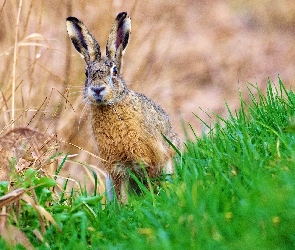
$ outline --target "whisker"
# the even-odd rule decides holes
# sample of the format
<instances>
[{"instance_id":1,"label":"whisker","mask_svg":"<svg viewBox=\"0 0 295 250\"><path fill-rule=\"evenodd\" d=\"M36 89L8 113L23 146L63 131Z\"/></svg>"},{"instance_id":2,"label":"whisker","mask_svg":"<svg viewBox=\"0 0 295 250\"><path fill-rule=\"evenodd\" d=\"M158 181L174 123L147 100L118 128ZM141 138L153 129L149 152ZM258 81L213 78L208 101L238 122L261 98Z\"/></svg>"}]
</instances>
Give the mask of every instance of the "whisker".
<instances>
[{"instance_id":1,"label":"whisker","mask_svg":"<svg viewBox=\"0 0 295 250\"><path fill-rule=\"evenodd\" d=\"M83 90L78 90L80 91L72 91L68 93L70 94L83 93Z\"/></svg>"},{"instance_id":2,"label":"whisker","mask_svg":"<svg viewBox=\"0 0 295 250\"><path fill-rule=\"evenodd\" d=\"M82 118L85 112L88 107L90 102L89 98L85 98L85 104L82 110L79 118L78 127L78 132L80 130L80 126Z\"/></svg>"},{"instance_id":3,"label":"whisker","mask_svg":"<svg viewBox=\"0 0 295 250\"><path fill-rule=\"evenodd\" d=\"M77 92L72 92L68 94L67 98L71 100L79 98L81 96L82 96L83 91L79 92L81 91Z\"/></svg>"},{"instance_id":4,"label":"whisker","mask_svg":"<svg viewBox=\"0 0 295 250\"><path fill-rule=\"evenodd\" d=\"M81 95L80 97L76 98L75 103L74 101L74 106L77 107L81 105L83 103L84 104L87 100L83 98L82 97Z\"/></svg>"},{"instance_id":5,"label":"whisker","mask_svg":"<svg viewBox=\"0 0 295 250\"><path fill-rule=\"evenodd\" d=\"M77 88L84 89L84 86L77 85L79 86L73 85L68 85L68 87L67 85L68 89Z\"/></svg>"}]
</instances>

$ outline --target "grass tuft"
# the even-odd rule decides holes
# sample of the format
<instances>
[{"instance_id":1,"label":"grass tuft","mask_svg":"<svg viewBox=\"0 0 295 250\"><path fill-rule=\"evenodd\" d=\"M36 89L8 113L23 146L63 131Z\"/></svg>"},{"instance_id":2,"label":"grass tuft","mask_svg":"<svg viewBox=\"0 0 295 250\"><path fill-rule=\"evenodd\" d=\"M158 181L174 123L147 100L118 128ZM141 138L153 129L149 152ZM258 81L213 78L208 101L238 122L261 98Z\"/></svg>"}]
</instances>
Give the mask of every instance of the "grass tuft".
<instances>
[{"instance_id":1,"label":"grass tuft","mask_svg":"<svg viewBox=\"0 0 295 250\"><path fill-rule=\"evenodd\" d=\"M241 108L235 112L228 111L228 119L221 119L213 126L206 125L210 131L201 137L195 137L195 141L186 141L185 150L176 160L176 173L171 180L157 189L157 194L144 189L140 196L129 196L129 204L119 205L115 202L105 204L103 195L95 192L91 194L82 184L79 190L66 191L67 181L62 189L56 189L54 179L40 176L36 170L30 169L17 179L14 190L9 190L7 182L0 183L0 202L2 209L6 207L7 215L5 227L13 227L15 231L21 229L23 234L22 241L12 242L4 236L0 241L0 246L4 247L8 244L31 244L42 249L100 248L105 249L227 249L293 249L295 244L295 184L295 150L294 130L295 94L291 91L287 91L280 79L277 87L269 81L264 95L257 87L249 84L248 89L251 102L247 104L240 95ZM63 167L62 161L58 169ZM259 93L254 96L253 91ZM18 203L18 207L12 205Z\"/></svg>"}]
</instances>

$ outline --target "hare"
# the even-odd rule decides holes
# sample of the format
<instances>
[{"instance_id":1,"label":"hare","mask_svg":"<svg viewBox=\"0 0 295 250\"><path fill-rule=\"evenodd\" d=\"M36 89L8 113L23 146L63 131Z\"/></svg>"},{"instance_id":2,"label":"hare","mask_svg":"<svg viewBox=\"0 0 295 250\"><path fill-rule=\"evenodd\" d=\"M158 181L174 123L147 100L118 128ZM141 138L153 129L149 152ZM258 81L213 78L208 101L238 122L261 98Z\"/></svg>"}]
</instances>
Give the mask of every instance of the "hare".
<instances>
[{"instance_id":1,"label":"hare","mask_svg":"<svg viewBox=\"0 0 295 250\"><path fill-rule=\"evenodd\" d=\"M173 173L173 157L176 151L170 146L165 137L174 145L178 148L179 144L178 137L172 130L168 115L164 111L160 106L156 104L144 95L133 91L127 88L126 84L121 75L122 65L122 58L128 44L131 31L131 21L126 12L121 12L117 16L111 28L106 47L106 56L102 58L99 44L83 23L75 17L68 17L66 23L68 34L74 46L84 59L86 63L86 79L84 93L84 97L90 106L90 119L92 123L92 128L98 147L99 155L103 160L103 164L113 183L116 194L119 201L124 203L128 201L127 192L132 182L130 175L130 171L141 180L145 179L147 173L150 178L158 177L163 173Z\"/></svg>"}]
</instances>

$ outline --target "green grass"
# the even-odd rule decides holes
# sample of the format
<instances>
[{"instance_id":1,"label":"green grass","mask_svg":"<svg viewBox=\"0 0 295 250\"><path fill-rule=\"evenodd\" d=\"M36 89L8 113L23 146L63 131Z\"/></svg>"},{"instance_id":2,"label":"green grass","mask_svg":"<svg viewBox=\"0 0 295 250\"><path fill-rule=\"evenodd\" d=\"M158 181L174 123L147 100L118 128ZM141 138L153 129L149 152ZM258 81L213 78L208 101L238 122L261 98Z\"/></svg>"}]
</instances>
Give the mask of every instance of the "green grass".
<instances>
[{"instance_id":1,"label":"green grass","mask_svg":"<svg viewBox=\"0 0 295 250\"><path fill-rule=\"evenodd\" d=\"M33 182L24 187L40 185L34 189L39 202L54 218L60 229L50 223L45 227L43 243L36 239L32 232L35 228L42 232L37 212L29 205L23 202L20 214L13 212L9 218L11 222L21 228L33 245L41 249L190 249L294 249L295 245L295 131L293 121L295 110L295 94L291 91L287 91L279 78L278 86L268 82L266 93L262 93L252 85L248 85L251 102L246 104L240 96L241 109L233 114L229 109L228 119L219 118L219 122L211 127L206 124L210 131L201 137L196 137L194 141L186 141L184 154L176 159L177 172L171 182L163 185L156 196L147 192L140 196L131 197L128 205L123 206L113 203L104 207L100 195L89 194L82 188L66 196L60 195L56 196L51 187L53 183L34 174ZM5 243L3 238L0 242L0 247L4 249ZM253 91L258 91L258 97L254 96Z\"/></svg>"}]
</instances>

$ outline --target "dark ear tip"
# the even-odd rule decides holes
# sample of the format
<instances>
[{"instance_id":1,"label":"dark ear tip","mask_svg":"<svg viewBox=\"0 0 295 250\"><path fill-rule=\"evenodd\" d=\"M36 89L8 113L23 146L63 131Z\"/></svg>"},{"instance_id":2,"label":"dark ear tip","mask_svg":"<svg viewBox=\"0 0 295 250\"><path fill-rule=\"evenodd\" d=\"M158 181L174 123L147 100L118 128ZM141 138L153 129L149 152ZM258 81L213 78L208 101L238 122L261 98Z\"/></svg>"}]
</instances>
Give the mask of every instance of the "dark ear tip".
<instances>
[{"instance_id":1,"label":"dark ear tip","mask_svg":"<svg viewBox=\"0 0 295 250\"><path fill-rule=\"evenodd\" d=\"M76 22L75 23L79 22L79 20L75 17L71 17L71 16L67 18L66 21Z\"/></svg>"},{"instance_id":2,"label":"dark ear tip","mask_svg":"<svg viewBox=\"0 0 295 250\"><path fill-rule=\"evenodd\" d=\"M116 20L117 19L118 20L122 20L126 18L127 14L127 12L120 12L117 16Z\"/></svg>"}]
</instances>

